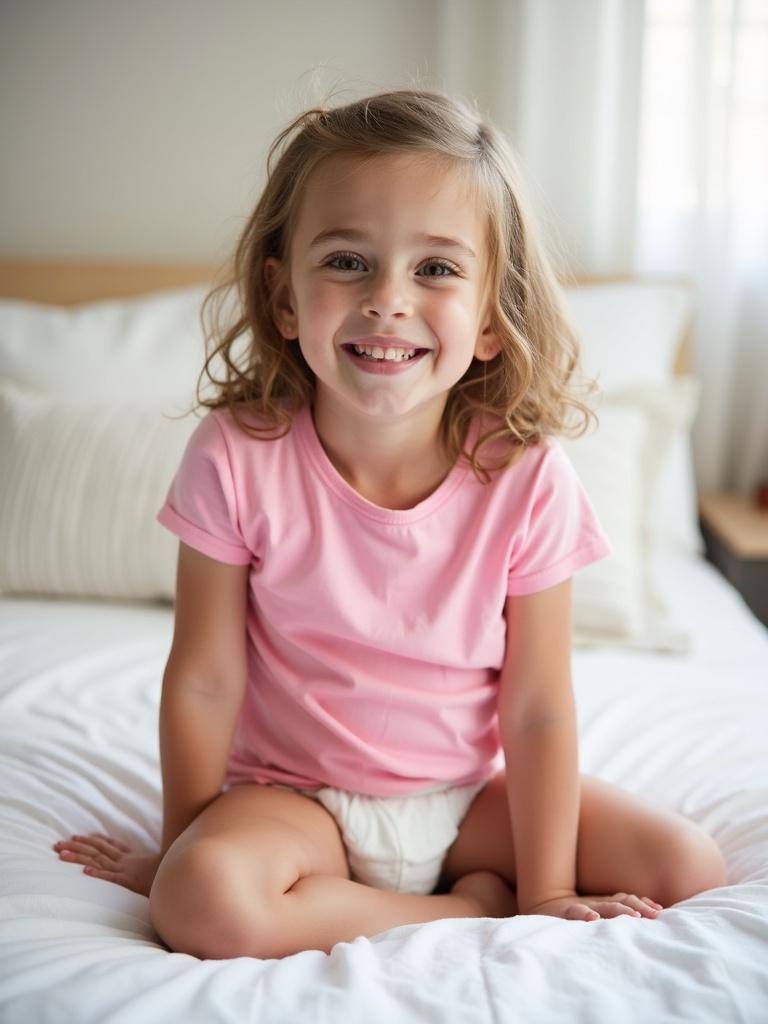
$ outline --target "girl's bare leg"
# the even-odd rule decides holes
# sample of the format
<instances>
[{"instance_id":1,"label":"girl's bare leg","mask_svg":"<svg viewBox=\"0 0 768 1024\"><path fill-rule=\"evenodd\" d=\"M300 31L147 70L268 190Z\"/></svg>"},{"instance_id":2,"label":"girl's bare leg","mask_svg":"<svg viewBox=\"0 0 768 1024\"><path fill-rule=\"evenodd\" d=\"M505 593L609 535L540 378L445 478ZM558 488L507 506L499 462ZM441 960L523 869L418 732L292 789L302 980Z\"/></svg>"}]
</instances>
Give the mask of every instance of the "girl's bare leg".
<instances>
[{"instance_id":1,"label":"girl's bare leg","mask_svg":"<svg viewBox=\"0 0 768 1024\"><path fill-rule=\"evenodd\" d=\"M669 907L698 893L728 884L724 861L715 841L693 822L679 814L590 775L582 774L577 857L577 891L581 894L614 894L621 891ZM515 847L503 770L478 794L460 826L459 835L444 859L441 889L470 872L489 870L504 878L511 887L516 886Z\"/></svg>"},{"instance_id":2,"label":"girl's bare leg","mask_svg":"<svg viewBox=\"0 0 768 1024\"><path fill-rule=\"evenodd\" d=\"M265 954L257 952L245 954L278 957L305 949L318 949L328 952L339 941L351 941L360 936L370 937L396 926L421 923L447 918L513 916L517 908L514 894L499 877L488 872L476 872L458 881L448 895L415 895L386 891L334 876L311 875L301 878L277 902L274 909L281 926L273 931L271 951Z\"/></svg>"},{"instance_id":3,"label":"girl's bare leg","mask_svg":"<svg viewBox=\"0 0 768 1024\"><path fill-rule=\"evenodd\" d=\"M513 893L501 879L487 871L459 880L450 892L438 895L413 895L379 890L350 880L346 855L336 821L318 802L292 791L250 784L233 787L210 804L169 849L158 869L150 894L150 913L154 927L172 950L212 959L246 956L276 958L311 949L329 952L336 943L374 935L392 927L446 918L504 916L517 912Z\"/></svg>"}]
</instances>

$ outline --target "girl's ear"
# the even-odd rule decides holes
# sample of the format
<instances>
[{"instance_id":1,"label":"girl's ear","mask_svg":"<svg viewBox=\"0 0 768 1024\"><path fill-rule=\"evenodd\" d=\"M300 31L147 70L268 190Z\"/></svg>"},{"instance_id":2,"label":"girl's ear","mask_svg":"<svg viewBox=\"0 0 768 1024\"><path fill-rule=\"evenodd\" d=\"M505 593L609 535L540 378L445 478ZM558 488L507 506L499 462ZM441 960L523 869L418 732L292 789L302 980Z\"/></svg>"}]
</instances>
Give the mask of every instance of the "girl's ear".
<instances>
[{"instance_id":1,"label":"girl's ear","mask_svg":"<svg viewBox=\"0 0 768 1024\"><path fill-rule=\"evenodd\" d=\"M500 340L497 334L488 322L476 340L475 353L475 357L483 361L487 361L498 355L502 348Z\"/></svg>"},{"instance_id":2,"label":"girl's ear","mask_svg":"<svg viewBox=\"0 0 768 1024\"><path fill-rule=\"evenodd\" d=\"M264 261L263 272L264 284L267 290L270 306L275 324L280 333L288 340L295 339L298 335L297 318L292 300L292 294L290 288L287 284L279 284L281 261L273 257L269 257Z\"/></svg>"}]
</instances>

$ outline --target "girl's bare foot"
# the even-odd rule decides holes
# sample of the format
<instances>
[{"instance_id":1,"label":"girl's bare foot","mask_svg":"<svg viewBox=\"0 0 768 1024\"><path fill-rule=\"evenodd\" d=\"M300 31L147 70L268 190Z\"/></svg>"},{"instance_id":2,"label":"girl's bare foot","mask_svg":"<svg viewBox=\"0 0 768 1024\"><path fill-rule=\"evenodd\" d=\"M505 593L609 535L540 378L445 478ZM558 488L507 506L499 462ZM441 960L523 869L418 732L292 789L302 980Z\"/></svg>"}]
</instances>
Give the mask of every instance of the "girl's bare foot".
<instances>
[{"instance_id":1,"label":"girl's bare foot","mask_svg":"<svg viewBox=\"0 0 768 1024\"><path fill-rule=\"evenodd\" d=\"M519 913L515 894L499 875L489 871L475 871L467 874L456 881L451 888L451 892L456 892L476 903L480 909L481 916L498 918L515 916Z\"/></svg>"},{"instance_id":2,"label":"girl's bare foot","mask_svg":"<svg viewBox=\"0 0 768 1024\"><path fill-rule=\"evenodd\" d=\"M85 865L84 872L94 877L110 881L148 897L161 858L159 852L155 854L134 851L124 842L105 835L92 833L88 835L75 835L54 844L53 848L62 860Z\"/></svg>"}]
</instances>

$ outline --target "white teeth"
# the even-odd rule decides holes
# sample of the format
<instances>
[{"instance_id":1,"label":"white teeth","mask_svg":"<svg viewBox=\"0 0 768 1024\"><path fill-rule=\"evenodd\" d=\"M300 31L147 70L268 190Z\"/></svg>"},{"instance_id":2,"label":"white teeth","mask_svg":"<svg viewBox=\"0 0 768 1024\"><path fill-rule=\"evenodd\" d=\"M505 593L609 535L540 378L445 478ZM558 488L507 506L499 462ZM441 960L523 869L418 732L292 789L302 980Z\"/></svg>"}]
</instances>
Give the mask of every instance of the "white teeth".
<instances>
[{"instance_id":1,"label":"white teeth","mask_svg":"<svg viewBox=\"0 0 768 1024\"><path fill-rule=\"evenodd\" d=\"M413 358L416 354L416 349L408 351L396 348L387 348L386 350L378 346L363 346L355 344L354 349L360 355L365 355L379 360L396 361L403 361Z\"/></svg>"}]
</instances>

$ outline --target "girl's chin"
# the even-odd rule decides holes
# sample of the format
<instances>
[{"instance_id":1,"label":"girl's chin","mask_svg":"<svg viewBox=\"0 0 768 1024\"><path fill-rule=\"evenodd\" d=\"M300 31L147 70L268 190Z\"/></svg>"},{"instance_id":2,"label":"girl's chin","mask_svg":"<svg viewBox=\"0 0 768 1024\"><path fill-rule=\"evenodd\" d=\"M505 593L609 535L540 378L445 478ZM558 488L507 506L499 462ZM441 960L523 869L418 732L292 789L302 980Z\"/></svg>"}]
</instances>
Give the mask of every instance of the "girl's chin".
<instances>
[{"instance_id":1,"label":"girl's chin","mask_svg":"<svg viewBox=\"0 0 768 1024\"><path fill-rule=\"evenodd\" d=\"M321 394L316 392L315 401L315 409L320 404L325 415L332 416L352 416L360 419L362 425L375 422L383 424L387 421L395 422L405 417L422 416L433 417L439 424L447 399L447 393L425 399L412 395L394 396L390 393L377 393L370 392L363 394L359 392L353 395L337 392Z\"/></svg>"}]
</instances>

